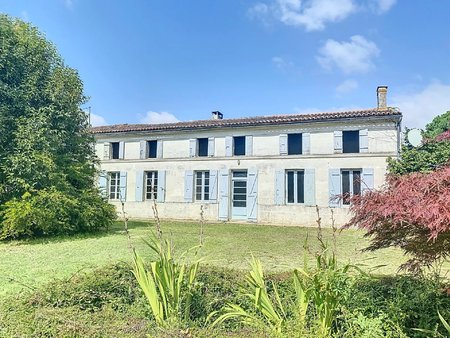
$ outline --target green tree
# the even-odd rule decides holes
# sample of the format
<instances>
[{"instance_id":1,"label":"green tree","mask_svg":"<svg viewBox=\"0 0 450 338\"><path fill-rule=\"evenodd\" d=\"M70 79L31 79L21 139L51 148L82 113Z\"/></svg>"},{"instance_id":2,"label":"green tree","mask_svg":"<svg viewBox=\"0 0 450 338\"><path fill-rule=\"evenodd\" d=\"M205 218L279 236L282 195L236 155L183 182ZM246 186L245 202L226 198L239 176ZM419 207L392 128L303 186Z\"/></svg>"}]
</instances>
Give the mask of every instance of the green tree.
<instances>
[{"instance_id":1,"label":"green tree","mask_svg":"<svg viewBox=\"0 0 450 338\"><path fill-rule=\"evenodd\" d=\"M426 128L424 132L424 136L428 138L434 138L440 134L450 129L450 111L447 111L447 112L434 118L430 123L426 125Z\"/></svg>"},{"instance_id":2,"label":"green tree","mask_svg":"<svg viewBox=\"0 0 450 338\"><path fill-rule=\"evenodd\" d=\"M96 161L93 145L94 141L90 132L86 114L79 107L87 101L83 91L83 84L75 70L65 65L55 48L36 28L19 20L0 14L0 218L0 238L6 238L67 233L94 230L108 226L115 217L114 209L104 201L95 185Z\"/></svg>"},{"instance_id":3,"label":"green tree","mask_svg":"<svg viewBox=\"0 0 450 338\"><path fill-rule=\"evenodd\" d=\"M388 159L388 172L395 175L402 175L415 172L429 172L449 162L450 156L450 139L447 137L443 137L445 132L449 130L450 124L450 111L436 117L428 124L423 132L424 140L423 145L416 147L411 146L408 142L402 145L400 159Z\"/></svg>"}]
</instances>

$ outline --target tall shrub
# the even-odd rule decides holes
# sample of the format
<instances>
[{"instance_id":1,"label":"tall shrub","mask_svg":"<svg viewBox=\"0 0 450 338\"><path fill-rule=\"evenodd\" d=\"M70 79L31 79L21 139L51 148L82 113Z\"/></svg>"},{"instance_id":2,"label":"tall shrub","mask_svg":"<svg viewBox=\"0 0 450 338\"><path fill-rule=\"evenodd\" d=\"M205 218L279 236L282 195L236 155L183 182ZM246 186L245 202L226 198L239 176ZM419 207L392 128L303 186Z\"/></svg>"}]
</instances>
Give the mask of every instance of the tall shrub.
<instances>
[{"instance_id":1,"label":"tall shrub","mask_svg":"<svg viewBox=\"0 0 450 338\"><path fill-rule=\"evenodd\" d=\"M4 15L0 15L0 215L0 238L7 238L75 232L93 230L111 223L115 216L114 210L101 198L95 186L96 160L93 145L94 139L90 133L87 116L79 107L87 101L83 91L83 85L76 71L65 64L53 45L35 28L28 24Z\"/></svg>"},{"instance_id":2,"label":"tall shrub","mask_svg":"<svg viewBox=\"0 0 450 338\"><path fill-rule=\"evenodd\" d=\"M353 197L350 209L353 215L347 226L354 225L367 230L367 236L371 237L372 241L368 249L373 250L393 246L399 247L412 257L405 266L414 270L423 265L429 265L439 259L449 258L450 250L450 167L447 166L429 173L413 173L401 176L389 176L387 183L383 188L377 191L372 191L362 196Z\"/></svg>"}]
</instances>

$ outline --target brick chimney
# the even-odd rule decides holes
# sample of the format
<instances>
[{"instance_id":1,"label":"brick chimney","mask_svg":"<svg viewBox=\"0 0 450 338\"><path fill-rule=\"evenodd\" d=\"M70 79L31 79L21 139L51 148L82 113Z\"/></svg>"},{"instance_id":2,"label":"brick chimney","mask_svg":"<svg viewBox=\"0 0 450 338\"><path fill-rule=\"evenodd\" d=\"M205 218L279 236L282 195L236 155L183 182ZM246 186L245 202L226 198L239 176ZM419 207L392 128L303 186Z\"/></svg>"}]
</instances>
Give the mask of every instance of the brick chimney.
<instances>
[{"instance_id":1,"label":"brick chimney","mask_svg":"<svg viewBox=\"0 0 450 338\"><path fill-rule=\"evenodd\" d=\"M386 98L387 94L387 90L389 88L386 86L378 86L377 89L377 108L380 109L385 109L387 106Z\"/></svg>"},{"instance_id":2,"label":"brick chimney","mask_svg":"<svg viewBox=\"0 0 450 338\"><path fill-rule=\"evenodd\" d=\"M212 113L212 117L210 117L214 120L222 120L223 118L223 114L221 112L217 111L213 111Z\"/></svg>"}]
</instances>

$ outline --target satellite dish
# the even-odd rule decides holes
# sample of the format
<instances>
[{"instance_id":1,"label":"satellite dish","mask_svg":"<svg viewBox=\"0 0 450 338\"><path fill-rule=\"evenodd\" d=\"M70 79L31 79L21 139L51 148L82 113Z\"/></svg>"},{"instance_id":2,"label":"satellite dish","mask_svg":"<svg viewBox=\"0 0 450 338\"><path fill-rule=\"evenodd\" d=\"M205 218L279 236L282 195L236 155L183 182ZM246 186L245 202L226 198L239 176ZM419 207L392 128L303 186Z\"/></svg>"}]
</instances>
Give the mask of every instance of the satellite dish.
<instances>
[{"instance_id":1,"label":"satellite dish","mask_svg":"<svg viewBox=\"0 0 450 338\"><path fill-rule=\"evenodd\" d=\"M413 147L417 147L421 145L422 143L423 138L422 135L422 131L419 129L411 129L407 134L407 139L409 142Z\"/></svg>"}]
</instances>

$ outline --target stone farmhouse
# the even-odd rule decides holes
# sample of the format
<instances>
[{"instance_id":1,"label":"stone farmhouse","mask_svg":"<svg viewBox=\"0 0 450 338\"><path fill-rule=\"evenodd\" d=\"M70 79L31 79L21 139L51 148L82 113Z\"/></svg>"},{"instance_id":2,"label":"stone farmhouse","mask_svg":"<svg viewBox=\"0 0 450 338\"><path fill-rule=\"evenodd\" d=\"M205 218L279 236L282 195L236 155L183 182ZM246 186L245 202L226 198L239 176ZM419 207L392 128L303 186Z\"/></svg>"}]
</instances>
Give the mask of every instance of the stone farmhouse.
<instances>
[{"instance_id":1,"label":"stone farmhouse","mask_svg":"<svg viewBox=\"0 0 450 338\"><path fill-rule=\"evenodd\" d=\"M387 157L397 157L399 152L402 114L398 109L386 107L387 87L377 87L378 107L370 109L342 112L278 115L227 119L219 112L212 112L212 119L165 124L127 124L96 127L92 128L96 141L96 152L100 160L101 174L99 184L111 203L119 207L122 200L130 218L153 218L152 204L156 201L160 218L199 220L201 205L206 220L268 223L282 225L313 226L317 217L315 205L319 207L324 226L330 224L331 208L338 226L349 220L348 197L382 185L385 180Z\"/></svg>"}]
</instances>

